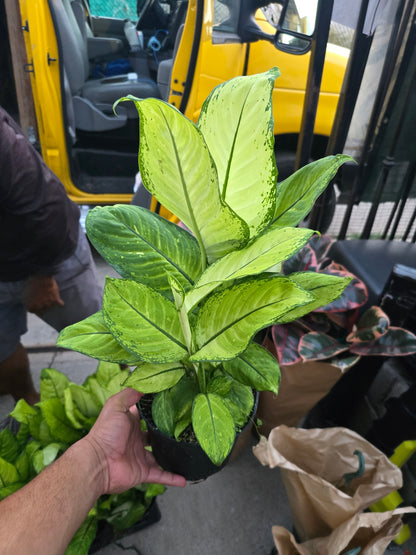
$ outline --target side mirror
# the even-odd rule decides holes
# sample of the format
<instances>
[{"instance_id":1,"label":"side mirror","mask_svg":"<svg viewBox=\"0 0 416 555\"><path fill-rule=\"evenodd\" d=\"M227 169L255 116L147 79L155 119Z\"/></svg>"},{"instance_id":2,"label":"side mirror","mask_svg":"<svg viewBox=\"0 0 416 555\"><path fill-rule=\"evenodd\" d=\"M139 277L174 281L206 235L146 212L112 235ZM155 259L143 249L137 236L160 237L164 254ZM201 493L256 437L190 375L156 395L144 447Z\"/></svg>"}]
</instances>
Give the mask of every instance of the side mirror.
<instances>
[{"instance_id":1,"label":"side mirror","mask_svg":"<svg viewBox=\"0 0 416 555\"><path fill-rule=\"evenodd\" d=\"M243 43L244 42L254 42L260 40L265 40L273 43L276 37L272 34L266 33L263 31L255 20L255 14L258 9L263 8L271 4L270 0L228 0L235 3L239 3L240 9L238 28L238 33ZM225 2L227 0L219 0ZM282 0L278 0L279 4Z\"/></svg>"},{"instance_id":2,"label":"side mirror","mask_svg":"<svg viewBox=\"0 0 416 555\"><path fill-rule=\"evenodd\" d=\"M285 52L293 54L304 54L310 50L315 29L318 0L286 0L283 5L274 39L274 43L275 47Z\"/></svg>"}]
</instances>

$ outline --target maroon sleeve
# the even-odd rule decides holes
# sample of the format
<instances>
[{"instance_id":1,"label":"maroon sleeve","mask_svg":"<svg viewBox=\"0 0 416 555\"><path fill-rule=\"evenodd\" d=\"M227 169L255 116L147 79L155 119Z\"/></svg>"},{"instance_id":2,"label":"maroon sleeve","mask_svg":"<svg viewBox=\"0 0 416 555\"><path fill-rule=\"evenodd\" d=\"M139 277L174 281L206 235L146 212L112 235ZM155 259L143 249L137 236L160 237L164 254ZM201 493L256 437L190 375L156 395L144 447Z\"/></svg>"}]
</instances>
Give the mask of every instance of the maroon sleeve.
<instances>
[{"instance_id":1,"label":"maroon sleeve","mask_svg":"<svg viewBox=\"0 0 416 555\"><path fill-rule=\"evenodd\" d=\"M58 263L70 256L75 251L78 235L79 207L70 200L61 182L46 165L41 157L25 137L17 125L4 110L0 109L0 281L14 281L35 273L51 274Z\"/></svg>"}]
</instances>

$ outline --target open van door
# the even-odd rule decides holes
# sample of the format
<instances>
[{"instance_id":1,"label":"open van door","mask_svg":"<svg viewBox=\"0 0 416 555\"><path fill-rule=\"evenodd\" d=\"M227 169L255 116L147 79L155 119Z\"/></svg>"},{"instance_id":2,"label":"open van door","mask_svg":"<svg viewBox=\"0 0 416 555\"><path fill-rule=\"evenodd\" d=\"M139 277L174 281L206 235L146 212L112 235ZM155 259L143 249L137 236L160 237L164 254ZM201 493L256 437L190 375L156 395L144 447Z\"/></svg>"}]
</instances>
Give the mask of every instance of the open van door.
<instances>
[{"instance_id":1,"label":"open van door","mask_svg":"<svg viewBox=\"0 0 416 555\"><path fill-rule=\"evenodd\" d=\"M303 0L283 0L277 3L270 3L263 0L122 0L19 0L22 26L13 32L23 33L32 88L41 152L45 161L61 180L72 199L81 204L91 205L130 202L133 192L134 178L138 169L137 156L139 141L138 118L133 103L124 102L117 107L117 116L113 111L113 101L128 94L142 98L152 96L169 101L195 122L198 117L203 101L217 84L237 76L262 72L277 64L283 74L276 82L274 97L275 130L280 151L291 149L293 158L299 132L309 54L306 47L301 53L277 48L278 25L292 3L299 6ZM326 141L330 131L347 59L347 49L335 53L328 50L316 123L316 136Z\"/></svg>"}]
</instances>

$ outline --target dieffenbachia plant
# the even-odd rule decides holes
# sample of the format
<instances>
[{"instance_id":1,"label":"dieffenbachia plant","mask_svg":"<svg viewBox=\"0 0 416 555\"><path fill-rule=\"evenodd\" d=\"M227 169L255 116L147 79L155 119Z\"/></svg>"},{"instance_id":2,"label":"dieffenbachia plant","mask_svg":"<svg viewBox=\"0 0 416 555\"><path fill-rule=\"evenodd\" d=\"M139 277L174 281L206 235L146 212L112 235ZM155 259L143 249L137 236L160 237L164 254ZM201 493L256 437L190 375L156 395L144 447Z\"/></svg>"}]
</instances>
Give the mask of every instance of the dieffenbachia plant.
<instances>
[{"instance_id":1,"label":"dieffenbachia plant","mask_svg":"<svg viewBox=\"0 0 416 555\"><path fill-rule=\"evenodd\" d=\"M155 423L163 432L180 439L184 431L191 426L201 446L215 464L220 464L231 450L237 429L245 423L253 406L252 389L278 391L280 375L278 362L269 352L252 340L258 331L279 321L289 321L333 300L341 294L350 279L307 272L286 277L279 272L279 265L305 245L315 231L297 227L348 156L331 156L309 164L278 185L274 149L272 93L279 70L275 68L262 74L236 78L217 86L205 101L196 125L171 105L154 98L141 100L130 96L122 99L134 101L140 117L139 167L144 185L158 201L181 221L183 228L141 207L126 205L94 208L86 217L87 236L101 255L123 278L106 280L102 311L62 331L58 339L59 346L73 349L99 359L136 366L125 384L146 393L155 393L152 412Z\"/></svg>"}]
</instances>

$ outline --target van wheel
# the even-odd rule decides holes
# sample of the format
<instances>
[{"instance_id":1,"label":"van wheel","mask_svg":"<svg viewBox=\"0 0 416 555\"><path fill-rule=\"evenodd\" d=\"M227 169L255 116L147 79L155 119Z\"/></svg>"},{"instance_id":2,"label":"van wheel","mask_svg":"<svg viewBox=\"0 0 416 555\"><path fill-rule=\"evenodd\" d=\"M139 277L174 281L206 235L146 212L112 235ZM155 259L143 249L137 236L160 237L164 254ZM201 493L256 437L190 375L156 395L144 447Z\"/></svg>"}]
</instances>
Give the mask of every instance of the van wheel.
<instances>
[{"instance_id":1,"label":"van wheel","mask_svg":"<svg viewBox=\"0 0 416 555\"><path fill-rule=\"evenodd\" d=\"M275 151L276 158L276 162L278 170L278 184L294 173L296 154L290 151ZM336 195L334 185L330 184L327 189L328 194L326 196L326 200L321 223L319 230L322 233L326 233L332 221L336 207ZM310 219L308 215L299 225L302 227L308 227L308 223ZM319 197L314 205L318 206L322 206L322 197Z\"/></svg>"},{"instance_id":2,"label":"van wheel","mask_svg":"<svg viewBox=\"0 0 416 555\"><path fill-rule=\"evenodd\" d=\"M282 181L294 173L295 162L296 158L296 153L289 151L280 151L276 150L275 153L276 160L276 164L278 169L278 183Z\"/></svg>"}]
</instances>

